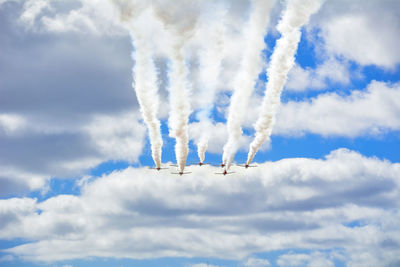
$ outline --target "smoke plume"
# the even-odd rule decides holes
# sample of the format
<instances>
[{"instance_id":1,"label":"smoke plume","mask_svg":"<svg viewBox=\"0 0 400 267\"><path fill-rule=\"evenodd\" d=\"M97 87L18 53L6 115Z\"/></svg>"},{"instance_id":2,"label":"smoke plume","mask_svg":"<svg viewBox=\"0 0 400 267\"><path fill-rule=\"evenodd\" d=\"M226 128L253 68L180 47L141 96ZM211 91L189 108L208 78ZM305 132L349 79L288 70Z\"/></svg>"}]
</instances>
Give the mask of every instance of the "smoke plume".
<instances>
[{"instance_id":1,"label":"smoke plume","mask_svg":"<svg viewBox=\"0 0 400 267\"><path fill-rule=\"evenodd\" d=\"M264 142L269 139L275 121L275 117L280 104L280 97L282 89L286 81L288 73L294 64L294 58L301 36L300 28L304 25L308 23L310 16L319 10L323 0L288 0L286 8L278 25L278 30L281 34L280 38L277 42L273 53L271 57L270 65L267 71L268 81L260 112L259 117L255 125L256 134L254 139L250 146L247 160L247 164L250 164L256 153Z\"/></svg>"},{"instance_id":2,"label":"smoke plume","mask_svg":"<svg viewBox=\"0 0 400 267\"><path fill-rule=\"evenodd\" d=\"M187 77L188 71L185 61L184 52L184 47L187 42L192 36L196 27L197 19L200 13L200 1L183 2L178 5L172 5L170 1L155 1L157 4L153 6L156 16L164 25L170 36L171 46L169 50L169 57L171 61L169 73L169 97L170 109L169 120L170 136L175 138L176 142L175 149L175 155L180 173L184 170L188 153L188 123L190 112L189 94Z\"/></svg>"},{"instance_id":3,"label":"smoke plume","mask_svg":"<svg viewBox=\"0 0 400 267\"><path fill-rule=\"evenodd\" d=\"M161 168L161 158L163 141L162 140L160 128L160 122L157 117L157 113L159 108L158 85L157 80L157 71L154 63L153 54L154 48L151 41L151 37L146 34L145 27L145 21L141 20L141 16L146 9L146 6L138 4L134 1L127 2L114 0L112 2L117 9L121 21L129 31L132 39L135 50L132 55L135 62L133 69L134 80L132 84L135 90L143 119L148 129L151 146L153 160L157 168Z\"/></svg>"},{"instance_id":4,"label":"smoke plume","mask_svg":"<svg viewBox=\"0 0 400 267\"><path fill-rule=\"evenodd\" d=\"M207 46L200 52L199 59L199 81L200 93L198 97L199 98L200 108L197 114L197 119L199 120L201 131L201 136L198 142L196 143L199 160L203 163L205 158L205 153L207 149L210 136L211 135L210 130L212 126L211 113L214 103L220 70L223 56L225 29L224 17L226 13L226 7L212 5L213 10L208 11L213 14L206 17L206 21L201 25L208 34L205 35L207 42Z\"/></svg>"},{"instance_id":5,"label":"smoke plume","mask_svg":"<svg viewBox=\"0 0 400 267\"><path fill-rule=\"evenodd\" d=\"M157 117L157 113L159 104L159 98L157 93L158 89L157 84L157 74L153 59L152 50L146 42L136 35L135 47L135 51L133 55L136 63L133 70L135 78L134 86L142 115L149 132L152 153L152 157L157 168L161 168L161 161L162 145L163 143L160 130L160 122Z\"/></svg>"},{"instance_id":6,"label":"smoke plume","mask_svg":"<svg viewBox=\"0 0 400 267\"><path fill-rule=\"evenodd\" d=\"M264 37L269 21L269 14L274 2L273 0L269 1L261 0L253 0L252 12L246 33L246 45L240 68L234 83L234 91L232 96L228 113L227 125L228 133L228 140L224 147L223 156L223 163L225 163L228 169L231 166L233 159L238 147L239 140L242 134L242 123L247 106L256 81L261 68L261 52L264 47Z\"/></svg>"}]
</instances>

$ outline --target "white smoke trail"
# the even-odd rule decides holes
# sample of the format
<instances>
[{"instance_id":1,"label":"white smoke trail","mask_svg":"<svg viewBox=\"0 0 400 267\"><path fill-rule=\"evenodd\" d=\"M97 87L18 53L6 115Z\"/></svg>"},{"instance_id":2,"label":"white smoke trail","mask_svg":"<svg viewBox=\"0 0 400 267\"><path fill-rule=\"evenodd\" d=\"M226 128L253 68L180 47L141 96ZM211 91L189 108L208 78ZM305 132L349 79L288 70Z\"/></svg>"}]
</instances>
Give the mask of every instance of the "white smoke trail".
<instances>
[{"instance_id":1,"label":"white smoke trail","mask_svg":"<svg viewBox=\"0 0 400 267\"><path fill-rule=\"evenodd\" d=\"M270 65L267 71L268 79L266 90L258 120L255 125L256 135L250 146L247 160L247 164L250 164L256 153L264 142L270 137L275 120L275 116L280 104L280 97L282 89L286 81L288 73L294 64L294 57L301 37L301 33L300 29L303 25L307 24L311 15L319 10L323 0L288 0L287 5L281 20L278 26L278 30L281 34L281 38L277 42L271 60Z\"/></svg>"},{"instance_id":2,"label":"white smoke trail","mask_svg":"<svg viewBox=\"0 0 400 267\"><path fill-rule=\"evenodd\" d=\"M175 154L179 170L183 172L185 166L188 153L188 121L190 113L189 93L187 89L188 85L186 79L188 71L184 60L183 51L183 43L175 44L171 51L170 59L172 64L171 64L169 76L170 82L169 89L170 97L169 95L170 109L169 119L170 135L176 139Z\"/></svg>"},{"instance_id":3,"label":"white smoke trail","mask_svg":"<svg viewBox=\"0 0 400 267\"><path fill-rule=\"evenodd\" d=\"M140 20L140 16L147 7L134 1L127 1L113 0L112 2L117 9L122 22L128 29L132 38L135 49L133 56L135 63L133 68L134 80L132 84L135 90L143 119L148 129L151 146L153 160L157 168L161 168L161 158L163 141L162 140L160 128L160 122L157 117L157 113L159 108L158 85L157 80L157 71L154 63L153 54L154 49L150 37L146 35L145 22Z\"/></svg>"},{"instance_id":4,"label":"white smoke trail","mask_svg":"<svg viewBox=\"0 0 400 267\"><path fill-rule=\"evenodd\" d=\"M196 25L200 10L199 1L188 1L172 5L170 1L162 0L158 0L153 7L157 18L162 22L170 34L171 42L171 46L169 56L171 63L169 74L169 97L170 109L169 120L170 136L176 138L175 153L178 166L180 172L183 172L185 167L188 153L188 123L190 112L190 107L187 76L188 70L185 61L183 49L186 43L193 35Z\"/></svg>"},{"instance_id":5,"label":"white smoke trail","mask_svg":"<svg viewBox=\"0 0 400 267\"><path fill-rule=\"evenodd\" d=\"M200 104L200 109L197 114L197 119L199 120L201 129L201 136L197 143L198 156L201 163L203 163L205 158L205 153L207 149L210 136L210 130L212 126L212 122L210 118L216 92L218 82L218 78L221 70L221 65L223 56L225 29L224 17L227 10L223 8L223 9L217 6L213 9L217 11L217 13L206 18L212 22L209 22L204 25L210 33L207 37L207 45L200 55L199 60L199 68L200 72L199 77L199 86L201 90L198 96Z\"/></svg>"},{"instance_id":6,"label":"white smoke trail","mask_svg":"<svg viewBox=\"0 0 400 267\"><path fill-rule=\"evenodd\" d=\"M252 12L245 36L246 40L246 46L238 75L237 76L234 83L234 89L228 113L227 125L228 131L228 140L224 147L223 158L223 163L225 163L228 170L232 163L233 159L238 147L239 140L242 134L242 130L241 126L248 103L250 97L260 70L262 61L261 52L264 47L264 38L269 21L269 14L275 0L265 1L267 0L253 0Z\"/></svg>"},{"instance_id":7,"label":"white smoke trail","mask_svg":"<svg viewBox=\"0 0 400 267\"><path fill-rule=\"evenodd\" d=\"M151 142L152 157L157 168L161 168L161 157L163 141L162 140L160 128L160 122L157 117L159 102L157 82L157 74L153 59L153 50L149 45L149 43L142 39L139 34L136 34L134 42L136 48L134 54L135 65L133 71L135 78L133 83L136 93L142 115L149 132L150 144Z\"/></svg>"}]
</instances>

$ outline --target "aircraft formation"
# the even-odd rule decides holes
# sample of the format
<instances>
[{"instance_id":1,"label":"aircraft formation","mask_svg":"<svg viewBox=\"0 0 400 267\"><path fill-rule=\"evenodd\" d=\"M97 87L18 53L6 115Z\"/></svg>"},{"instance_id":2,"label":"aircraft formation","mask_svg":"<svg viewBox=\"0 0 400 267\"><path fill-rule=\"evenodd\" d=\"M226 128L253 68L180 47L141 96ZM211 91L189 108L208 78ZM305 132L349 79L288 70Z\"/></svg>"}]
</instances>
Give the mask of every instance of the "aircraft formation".
<instances>
[{"instance_id":1,"label":"aircraft formation","mask_svg":"<svg viewBox=\"0 0 400 267\"><path fill-rule=\"evenodd\" d=\"M190 173L185 171L189 148L189 119L192 112L189 89L187 85L191 83L187 62L189 59L185 53L185 48L191 49L190 43L198 32L208 32L203 38L207 38L206 46L192 49L199 59L198 77L201 90L205 100L197 107L196 114L200 127L200 140L196 142L200 163L196 164L202 167L209 139L212 134L209 126L213 124L212 111L221 80L225 71L224 64L225 48L229 43L231 34L238 31L231 28L229 21L231 9L224 5L212 7L219 10L211 21L203 14L208 8L193 4L200 1L180 1L179 10L171 9L169 5L163 5L156 1L112 1L121 20L132 37L134 49L133 58L135 64L133 69L134 87L144 122L148 130L153 160L157 171L161 170L161 160L163 144L160 119L156 116L160 106L159 93L159 81L156 59L160 54L165 54L169 65L167 72L168 84L167 88L169 104L168 130L169 136L175 139L175 156L178 170L175 174L181 175ZM241 49L241 55L229 88L231 92L226 117L227 139L223 148L221 166L225 171L216 174L227 175L234 160L242 133L242 127L251 96L259 77L262 67L268 60L268 66L266 70L267 82L264 87L264 95L258 113L258 117L254 126L254 137L249 145L246 163L238 166L246 169L254 166L250 164L263 144L270 140L280 103L280 97L290 71L295 64L295 56L302 33L301 28L308 24L311 15L318 11L324 0L286 1L276 28L280 35L269 59L264 59L263 52L266 47L265 37L269 32L270 15L276 1L252 0L250 12L247 20L243 21L243 31L239 37L243 37L243 45ZM168 41L157 51L153 38L160 33ZM157 29L153 32L147 27L142 27L141 23L146 20L152 21ZM126 12L131 9L139 12Z\"/></svg>"},{"instance_id":2,"label":"aircraft formation","mask_svg":"<svg viewBox=\"0 0 400 267\"><path fill-rule=\"evenodd\" d=\"M225 168L225 164L223 163L222 163L219 165L214 165L207 163L200 162L195 164L190 164L185 167L194 166L198 166L200 167L204 165L210 165L212 166L224 168L225 169L221 172L217 172L213 174L220 175L227 175L235 173L236 172L230 172ZM246 168L244 169L250 168L259 167L255 165L243 164L236 164L236 166ZM182 176L183 175L192 173L193 172L188 172L180 171L178 172L171 172L171 174L174 174ZM169 169L168 167L150 167L149 169L155 170L157 171ZM176 164L172 164L169 166L174 167L180 167Z\"/></svg>"}]
</instances>

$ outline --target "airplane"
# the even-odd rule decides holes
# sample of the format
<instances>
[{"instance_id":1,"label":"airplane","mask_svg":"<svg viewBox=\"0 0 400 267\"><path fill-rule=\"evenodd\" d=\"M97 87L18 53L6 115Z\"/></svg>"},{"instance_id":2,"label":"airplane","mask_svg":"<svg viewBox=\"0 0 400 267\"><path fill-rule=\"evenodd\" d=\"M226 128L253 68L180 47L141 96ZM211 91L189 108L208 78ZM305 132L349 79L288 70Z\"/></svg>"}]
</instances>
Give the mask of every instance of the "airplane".
<instances>
[{"instance_id":1,"label":"airplane","mask_svg":"<svg viewBox=\"0 0 400 267\"><path fill-rule=\"evenodd\" d=\"M210 165L211 164L200 162L196 164L191 164L187 166L197 165L200 166L206 165Z\"/></svg>"},{"instance_id":2,"label":"airplane","mask_svg":"<svg viewBox=\"0 0 400 267\"><path fill-rule=\"evenodd\" d=\"M192 172L175 172L170 174L177 174L181 176L184 174L189 174Z\"/></svg>"},{"instance_id":3,"label":"airplane","mask_svg":"<svg viewBox=\"0 0 400 267\"><path fill-rule=\"evenodd\" d=\"M223 170L225 171L221 173L216 173L214 174L225 175L234 173L236 172L227 172L227 170Z\"/></svg>"},{"instance_id":4,"label":"airplane","mask_svg":"<svg viewBox=\"0 0 400 267\"><path fill-rule=\"evenodd\" d=\"M255 165L243 164L237 164L237 166L246 168L246 169L250 167L259 167Z\"/></svg>"},{"instance_id":5,"label":"airplane","mask_svg":"<svg viewBox=\"0 0 400 267\"><path fill-rule=\"evenodd\" d=\"M149 167L149 169L153 169L159 171L163 169L169 169L169 168L155 167Z\"/></svg>"}]
</instances>

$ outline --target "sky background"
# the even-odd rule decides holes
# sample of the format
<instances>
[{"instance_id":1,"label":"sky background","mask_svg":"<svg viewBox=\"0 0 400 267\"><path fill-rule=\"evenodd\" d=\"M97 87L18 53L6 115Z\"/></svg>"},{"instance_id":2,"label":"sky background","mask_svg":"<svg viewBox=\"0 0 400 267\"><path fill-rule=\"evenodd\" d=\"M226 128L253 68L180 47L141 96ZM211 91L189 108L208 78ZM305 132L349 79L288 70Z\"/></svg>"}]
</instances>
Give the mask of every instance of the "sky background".
<instances>
[{"instance_id":1,"label":"sky background","mask_svg":"<svg viewBox=\"0 0 400 267\"><path fill-rule=\"evenodd\" d=\"M281 96L282 101L270 141L264 145L254 159L258 167L245 170L233 165L234 174L226 176L213 175L221 169L211 166L188 166L189 175L179 176L169 174L174 169L157 172L147 168L153 165L149 141L132 84L133 48L129 32L122 26L109 1L91 0L0 0L0 266L169 266L202 267L242 266L251 267L276 266L400 266L400 260L400 93L400 5L398 1L327 0L304 28L293 65ZM226 29L222 67L212 113L213 124L205 162L221 164L222 149L227 139L226 118L235 76L239 68L245 45L246 24L251 13L251 1L222 1L201 4L195 33L185 46L185 57L188 69L191 112L189 130L190 137L188 163L198 163L196 147L201 131L196 115L202 100L199 59L211 40L208 32L222 13ZM164 142L162 160L165 166L175 162L174 140L168 136L168 37L157 22L146 17L138 25L146 30L153 43L159 82L160 107L158 112ZM265 47L261 54L263 61L245 117L243 132L235 162L244 163L268 77L266 71L279 34L276 28L286 1L277 1L272 8L269 25L264 37ZM182 6L159 0L159 4L174 10L177 20L185 21L188 15Z\"/></svg>"}]
</instances>

